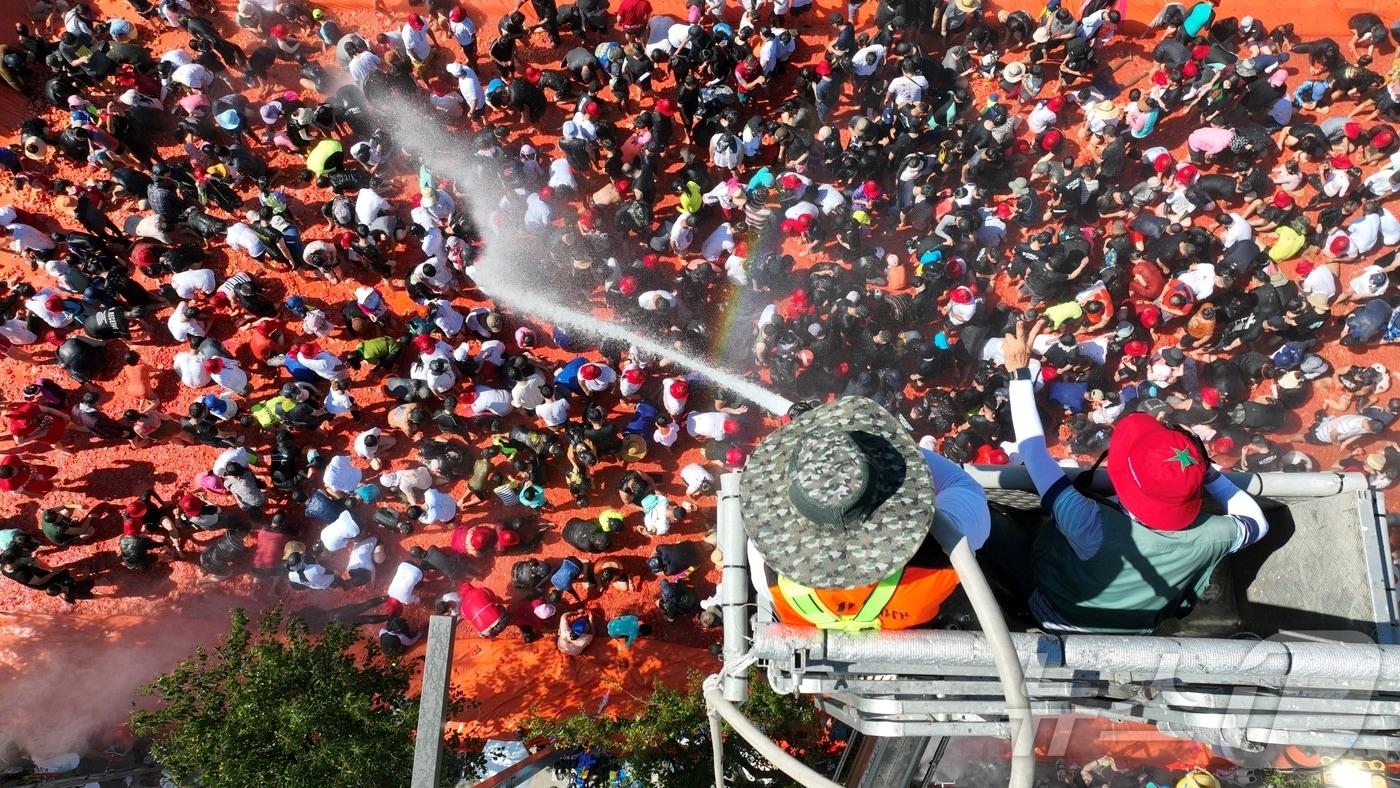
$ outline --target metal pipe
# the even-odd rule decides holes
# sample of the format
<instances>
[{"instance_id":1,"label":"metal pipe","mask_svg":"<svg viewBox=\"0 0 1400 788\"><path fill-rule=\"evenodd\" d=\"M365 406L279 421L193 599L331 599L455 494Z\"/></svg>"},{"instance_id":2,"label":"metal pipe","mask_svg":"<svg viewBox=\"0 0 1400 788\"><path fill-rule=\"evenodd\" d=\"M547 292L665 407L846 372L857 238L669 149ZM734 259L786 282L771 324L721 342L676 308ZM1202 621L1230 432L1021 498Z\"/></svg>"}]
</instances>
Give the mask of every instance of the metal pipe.
<instances>
[{"instance_id":1,"label":"metal pipe","mask_svg":"<svg viewBox=\"0 0 1400 788\"><path fill-rule=\"evenodd\" d=\"M716 786L722 786L723 771L722 766L723 748L720 736L714 735L718 724L714 716L723 717L733 730L743 738L769 762L807 788L843 788L788 753L767 737L765 733L752 724L735 705L726 700L720 687L720 675L711 675L704 681L704 696L708 710L712 716L711 731L717 743L714 748L716 757Z\"/></svg>"},{"instance_id":2,"label":"metal pipe","mask_svg":"<svg viewBox=\"0 0 1400 788\"><path fill-rule=\"evenodd\" d=\"M1306 498L1327 497L1347 492L1359 492L1367 489L1365 478L1362 474L1325 472L1307 473L1252 473L1226 472L1226 476L1251 495L1282 498ZM1025 466L1001 466L965 465L964 469L984 488L1036 492ZM1106 471L1101 469L1096 472L1092 488L1099 492L1112 493ZM1072 480L1084 470L1067 467L1066 473Z\"/></svg>"},{"instance_id":3,"label":"metal pipe","mask_svg":"<svg viewBox=\"0 0 1400 788\"><path fill-rule=\"evenodd\" d=\"M1236 676L1400 683L1400 646L1385 646L1367 643L1314 643L1130 636L1028 634L1012 633L1011 642L1023 666L1083 671L1099 674L1127 673ZM809 629L773 623L757 629L750 657L782 663L796 652L806 652L809 662L856 663L909 666L911 670L931 667L949 671L960 667L987 668L997 664L985 633L938 630L883 631L877 639L837 632L816 633Z\"/></svg>"},{"instance_id":4,"label":"metal pipe","mask_svg":"<svg viewBox=\"0 0 1400 788\"><path fill-rule=\"evenodd\" d=\"M722 788L726 783L724 777L724 755L723 734L720 713L711 706L707 711L710 735L712 740L712 756L715 782L714 783L715 788Z\"/></svg>"},{"instance_id":5,"label":"metal pipe","mask_svg":"<svg viewBox=\"0 0 1400 788\"><path fill-rule=\"evenodd\" d=\"M723 687L724 699L734 703L743 703L748 697L748 674L738 675L737 667L747 650L750 633L750 621L747 611L750 581L745 533L743 529L740 491L741 473L729 472L721 476L717 510L717 545L721 551L723 561L720 590L720 601L723 631L723 654L725 665Z\"/></svg>"},{"instance_id":6,"label":"metal pipe","mask_svg":"<svg viewBox=\"0 0 1400 788\"><path fill-rule=\"evenodd\" d=\"M1009 788L1030 788L1033 779L1035 762L1033 747L1035 728L1026 689L1023 668L1001 609L964 535L942 513L935 513L932 532L947 555L971 604L995 663L1011 726L1012 754Z\"/></svg>"}]
</instances>

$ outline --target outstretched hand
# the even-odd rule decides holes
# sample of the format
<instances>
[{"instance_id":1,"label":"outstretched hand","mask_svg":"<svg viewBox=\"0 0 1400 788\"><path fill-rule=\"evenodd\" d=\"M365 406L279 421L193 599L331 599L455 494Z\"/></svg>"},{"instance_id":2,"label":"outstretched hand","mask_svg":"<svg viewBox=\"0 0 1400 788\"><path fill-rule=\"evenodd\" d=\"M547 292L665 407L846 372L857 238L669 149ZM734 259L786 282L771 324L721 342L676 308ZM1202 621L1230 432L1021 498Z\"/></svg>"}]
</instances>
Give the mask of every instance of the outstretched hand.
<instances>
[{"instance_id":1,"label":"outstretched hand","mask_svg":"<svg viewBox=\"0 0 1400 788\"><path fill-rule=\"evenodd\" d=\"M1032 322L1022 320L1017 323L1014 333L1005 335L1002 349L1004 358L1003 364L1009 373L1028 367L1031 356L1033 344L1043 328L1043 319Z\"/></svg>"}]
</instances>

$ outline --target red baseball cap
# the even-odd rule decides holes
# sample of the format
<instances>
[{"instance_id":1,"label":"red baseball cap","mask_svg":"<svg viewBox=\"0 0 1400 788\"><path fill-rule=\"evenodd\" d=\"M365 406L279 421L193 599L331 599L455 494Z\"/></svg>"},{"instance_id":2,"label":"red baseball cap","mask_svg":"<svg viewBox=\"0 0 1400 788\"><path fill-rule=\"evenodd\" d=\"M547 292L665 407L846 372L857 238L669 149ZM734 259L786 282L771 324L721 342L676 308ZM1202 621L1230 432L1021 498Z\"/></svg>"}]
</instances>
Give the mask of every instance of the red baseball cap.
<instances>
[{"instance_id":1,"label":"red baseball cap","mask_svg":"<svg viewBox=\"0 0 1400 788\"><path fill-rule=\"evenodd\" d=\"M1133 413L1119 421L1110 440L1106 465L1109 478L1124 508L1146 526L1155 530L1176 531L1185 529L1195 521L1201 509L1203 484L1208 469L1198 443L1182 431L1170 428L1145 413Z\"/></svg>"},{"instance_id":2,"label":"red baseball cap","mask_svg":"<svg viewBox=\"0 0 1400 788\"><path fill-rule=\"evenodd\" d=\"M633 385L640 385L645 381L644 376L640 369L634 367L626 369L623 373L623 378L629 383Z\"/></svg>"},{"instance_id":3,"label":"red baseball cap","mask_svg":"<svg viewBox=\"0 0 1400 788\"><path fill-rule=\"evenodd\" d=\"M504 550L519 545L522 541L518 531L499 524L495 528L495 536L498 547Z\"/></svg>"},{"instance_id":4,"label":"red baseball cap","mask_svg":"<svg viewBox=\"0 0 1400 788\"><path fill-rule=\"evenodd\" d=\"M684 400L688 398L688 383L684 380L674 380L669 388L669 392L672 397L678 400Z\"/></svg>"},{"instance_id":5,"label":"red baseball cap","mask_svg":"<svg viewBox=\"0 0 1400 788\"><path fill-rule=\"evenodd\" d=\"M585 380L597 380L601 375L601 370L596 364L588 363L582 366L579 371L579 377Z\"/></svg>"}]
</instances>

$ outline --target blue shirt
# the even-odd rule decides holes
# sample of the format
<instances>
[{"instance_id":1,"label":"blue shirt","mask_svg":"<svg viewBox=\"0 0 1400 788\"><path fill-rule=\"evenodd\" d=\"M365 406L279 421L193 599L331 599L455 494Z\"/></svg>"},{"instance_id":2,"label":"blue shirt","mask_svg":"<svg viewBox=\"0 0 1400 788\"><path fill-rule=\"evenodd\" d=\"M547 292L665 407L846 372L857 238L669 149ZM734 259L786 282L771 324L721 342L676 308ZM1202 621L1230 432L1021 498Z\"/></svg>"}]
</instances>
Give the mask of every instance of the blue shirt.
<instances>
[{"instance_id":1,"label":"blue shirt","mask_svg":"<svg viewBox=\"0 0 1400 788\"><path fill-rule=\"evenodd\" d=\"M629 614L617 617L607 622L607 634L611 637L624 637L626 646L631 647L640 635L640 620L634 615Z\"/></svg>"},{"instance_id":2,"label":"blue shirt","mask_svg":"<svg viewBox=\"0 0 1400 788\"><path fill-rule=\"evenodd\" d=\"M554 572L550 579L551 586L560 591L564 591L570 589L583 570L583 565L575 558L567 557L558 570Z\"/></svg>"},{"instance_id":3,"label":"blue shirt","mask_svg":"<svg viewBox=\"0 0 1400 788\"><path fill-rule=\"evenodd\" d=\"M589 361L581 356L577 356L556 372L554 378L555 384L562 386L579 395L584 393L578 382L578 375L581 367Z\"/></svg>"},{"instance_id":4,"label":"blue shirt","mask_svg":"<svg viewBox=\"0 0 1400 788\"><path fill-rule=\"evenodd\" d=\"M342 507L319 489L309 495L304 505L304 513L307 519L327 523L332 522L338 518L343 511Z\"/></svg>"}]
</instances>

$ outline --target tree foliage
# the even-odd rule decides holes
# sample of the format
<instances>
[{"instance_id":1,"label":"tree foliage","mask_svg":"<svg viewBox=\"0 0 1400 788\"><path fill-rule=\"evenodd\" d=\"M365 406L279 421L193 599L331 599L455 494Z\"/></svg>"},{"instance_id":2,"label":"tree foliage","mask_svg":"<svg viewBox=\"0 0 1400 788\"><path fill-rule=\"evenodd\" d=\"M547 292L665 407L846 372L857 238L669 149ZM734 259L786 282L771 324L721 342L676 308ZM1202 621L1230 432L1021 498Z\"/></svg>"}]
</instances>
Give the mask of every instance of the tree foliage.
<instances>
[{"instance_id":1,"label":"tree foliage","mask_svg":"<svg viewBox=\"0 0 1400 788\"><path fill-rule=\"evenodd\" d=\"M376 643L333 621L319 637L311 638L300 620L286 618L280 606L265 614L254 632L243 610L232 611L230 630L212 652L199 646L193 655L142 688L143 694L159 699L155 708L133 710L132 723L135 733L152 739L152 754L180 784L214 788L322 788L326 785L380 787L407 785L411 774L419 701L408 695L414 668L383 656Z\"/></svg>"},{"instance_id":2,"label":"tree foliage","mask_svg":"<svg viewBox=\"0 0 1400 788\"><path fill-rule=\"evenodd\" d=\"M611 754L636 782L679 788L708 788L713 785L712 751L700 676L692 673L685 688L676 689L657 682L639 710L629 715L595 715L580 713L552 720L538 715L528 720L525 728L531 737L547 737L560 749L584 748ZM751 676L749 700L742 707L746 716L770 737L819 771L830 762L819 742L821 733L816 710L810 699L777 694L762 680ZM781 774L738 735L726 735L726 778L729 785L796 786L795 782Z\"/></svg>"}]
</instances>

